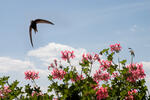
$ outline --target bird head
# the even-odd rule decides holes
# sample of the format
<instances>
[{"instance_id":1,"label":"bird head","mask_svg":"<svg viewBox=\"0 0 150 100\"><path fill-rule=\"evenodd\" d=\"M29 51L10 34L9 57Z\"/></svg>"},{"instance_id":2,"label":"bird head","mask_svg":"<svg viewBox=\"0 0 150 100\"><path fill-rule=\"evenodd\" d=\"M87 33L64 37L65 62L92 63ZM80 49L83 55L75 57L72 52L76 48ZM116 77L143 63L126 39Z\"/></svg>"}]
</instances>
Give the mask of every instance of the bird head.
<instances>
[{"instance_id":1,"label":"bird head","mask_svg":"<svg viewBox=\"0 0 150 100\"><path fill-rule=\"evenodd\" d=\"M33 20L29 21L32 23L35 21Z\"/></svg>"}]
</instances>

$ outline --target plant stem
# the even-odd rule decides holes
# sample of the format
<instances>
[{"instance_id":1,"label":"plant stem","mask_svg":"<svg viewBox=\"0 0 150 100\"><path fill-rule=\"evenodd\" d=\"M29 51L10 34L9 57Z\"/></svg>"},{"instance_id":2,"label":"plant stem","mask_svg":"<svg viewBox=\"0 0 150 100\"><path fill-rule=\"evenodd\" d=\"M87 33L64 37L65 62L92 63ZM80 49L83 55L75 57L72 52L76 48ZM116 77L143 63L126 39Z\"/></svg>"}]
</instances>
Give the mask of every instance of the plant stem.
<instances>
[{"instance_id":1,"label":"plant stem","mask_svg":"<svg viewBox=\"0 0 150 100\"><path fill-rule=\"evenodd\" d=\"M89 75L90 76L92 69L93 65L92 67L93 63L92 61L91 63Z\"/></svg>"},{"instance_id":2,"label":"plant stem","mask_svg":"<svg viewBox=\"0 0 150 100\"><path fill-rule=\"evenodd\" d=\"M32 82L34 85L34 87L38 87L35 81L33 79Z\"/></svg>"},{"instance_id":3,"label":"plant stem","mask_svg":"<svg viewBox=\"0 0 150 100\"><path fill-rule=\"evenodd\" d=\"M133 63L133 55L131 55L131 66Z\"/></svg>"}]
</instances>

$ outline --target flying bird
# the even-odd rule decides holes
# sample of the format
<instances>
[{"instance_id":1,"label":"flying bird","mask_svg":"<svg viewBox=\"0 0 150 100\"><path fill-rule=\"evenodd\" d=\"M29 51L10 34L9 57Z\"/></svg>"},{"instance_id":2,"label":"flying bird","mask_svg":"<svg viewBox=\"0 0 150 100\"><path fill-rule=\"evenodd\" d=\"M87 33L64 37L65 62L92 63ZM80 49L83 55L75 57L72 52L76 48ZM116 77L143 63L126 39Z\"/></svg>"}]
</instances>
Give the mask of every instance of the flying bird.
<instances>
[{"instance_id":1,"label":"flying bird","mask_svg":"<svg viewBox=\"0 0 150 100\"><path fill-rule=\"evenodd\" d=\"M30 41L33 48L32 35L32 28L34 31L36 35L36 32L38 32L37 28L37 24L42 23L44 23L53 25L55 24L47 20L39 19L34 19L36 20L31 20L31 25L30 23L29 29Z\"/></svg>"}]
</instances>

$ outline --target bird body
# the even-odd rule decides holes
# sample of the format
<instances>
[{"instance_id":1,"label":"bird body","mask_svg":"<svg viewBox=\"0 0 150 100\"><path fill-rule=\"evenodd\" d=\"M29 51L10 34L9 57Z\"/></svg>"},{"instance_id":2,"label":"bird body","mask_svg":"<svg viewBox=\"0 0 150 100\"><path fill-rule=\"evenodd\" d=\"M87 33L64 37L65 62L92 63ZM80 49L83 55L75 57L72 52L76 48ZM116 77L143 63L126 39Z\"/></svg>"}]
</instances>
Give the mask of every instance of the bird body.
<instances>
[{"instance_id":1,"label":"bird body","mask_svg":"<svg viewBox=\"0 0 150 100\"><path fill-rule=\"evenodd\" d=\"M32 28L36 34L37 31L38 32L37 28L37 24L42 23L44 23L54 25L52 22L46 20L40 19L35 19L37 20L32 20L29 28L29 31L30 41L33 48L32 35Z\"/></svg>"},{"instance_id":2,"label":"bird body","mask_svg":"<svg viewBox=\"0 0 150 100\"><path fill-rule=\"evenodd\" d=\"M131 67L133 63L133 59L135 56L135 54L133 50L131 49L133 48L127 48L131 51L129 51L131 55Z\"/></svg>"},{"instance_id":3,"label":"bird body","mask_svg":"<svg viewBox=\"0 0 150 100\"><path fill-rule=\"evenodd\" d=\"M33 21L32 19L31 23L31 27L34 31L35 33L39 31L37 29L37 25L36 21Z\"/></svg>"},{"instance_id":4,"label":"bird body","mask_svg":"<svg viewBox=\"0 0 150 100\"><path fill-rule=\"evenodd\" d=\"M127 48L129 49L132 56L135 56L135 54L133 50L131 49L133 48Z\"/></svg>"}]
</instances>

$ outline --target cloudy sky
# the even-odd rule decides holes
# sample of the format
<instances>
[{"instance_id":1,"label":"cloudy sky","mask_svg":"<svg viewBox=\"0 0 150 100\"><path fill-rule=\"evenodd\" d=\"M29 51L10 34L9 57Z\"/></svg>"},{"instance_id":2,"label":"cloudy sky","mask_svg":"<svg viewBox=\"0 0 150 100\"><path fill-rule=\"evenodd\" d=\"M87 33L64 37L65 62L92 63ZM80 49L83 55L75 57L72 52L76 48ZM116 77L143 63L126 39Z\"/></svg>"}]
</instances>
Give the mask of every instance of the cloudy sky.
<instances>
[{"instance_id":1,"label":"cloudy sky","mask_svg":"<svg viewBox=\"0 0 150 100\"><path fill-rule=\"evenodd\" d=\"M47 69L48 64L55 58L57 59L60 58L60 51L62 50L69 49L74 50L77 56L76 60L77 62L83 52L96 52L96 53L114 43L120 43L123 49L120 56L125 59L129 60L129 56L128 47L132 47L136 55L134 61L137 62L142 62L144 66L145 72L147 75L146 79L149 86L150 86L150 52L149 54L150 46L150 5L150 0L119 0L115 1L109 0L60 0L43 0L45 1L37 0L12 0L4 0L0 2L0 67L0 76L6 75L10 75L12 80L19 79L21 83L25 84L29 82L24 80L24 71L30 69L34 69L40 72L40 79L36 81L44 88L45 84L46 80L46 76L48 72ZM52 21L55 25L54 26L45 24L38 25L38 33L33 35L34 48L32 48L30 43L29 36L29 25L31 20L36 18L40 18L45 19Z\"/></svg>"}]
</instances>

